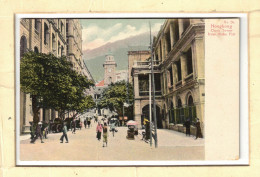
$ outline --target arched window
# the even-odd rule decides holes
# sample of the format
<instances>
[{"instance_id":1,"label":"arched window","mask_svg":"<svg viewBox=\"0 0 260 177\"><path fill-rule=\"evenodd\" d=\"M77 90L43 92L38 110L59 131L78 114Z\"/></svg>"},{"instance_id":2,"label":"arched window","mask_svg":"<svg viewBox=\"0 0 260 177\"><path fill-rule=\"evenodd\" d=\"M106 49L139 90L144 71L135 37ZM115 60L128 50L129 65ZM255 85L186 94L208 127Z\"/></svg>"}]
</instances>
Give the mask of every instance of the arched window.
<instances>
[{"instance_id":1,"label":"arched window","mask_svg":"<svg viewBox=\"0 0 260 177\"><path fill-rule=\"evenodd\" d=\"M27 40L25 36L22 36L20 40L20 58L22 58L25 52L26 54L27 51Z\"/></svg>"},{"instance_id":2,"label":"arched window","mask_svg":"<svg viewBox=\"0 0 260 177\"><path fill-rule=\"evenodd\" d=\"M193 106L194 105L192 96L190 95L188 98L188 106Z\"/></svg>"},{"instance_id":3,"label":"arched window","mask_svg":"<svg viewBox=\"0 0 260 177\"><path fill-rule=\"evenodd\" d=\"M182 107L182 103L180 98L178 98L178 100L177 104L178 102L177 107L180 108Z\"/></svg>"},{"instance_id":4,"label":"arched window","mask_svg":"<svg viewBox=\"0 0 260 177\"><path fill-rule=\"evenodd\" d=\"M169 117L170 121L169 119L170 123L176 123L175 120L175 112L172 100L171 103L171 105L169 111Z\"/></svg>"},{"instance_id":5,"label":"arched window","mask_svg":"<svg viewBox=\"0 0 260 177\"><path fill-rule=\"evenodd\" d=\"M35 45L34 50L34 52L37 53L39 53L39 51L37 47Z\"/></svg>"},{"instance_id":6,"label":"arched window","mask_svg":"<svg viewBox=\"0 0 260 177\"><path fill-rule=\"evenodd\" d=\"M187 108L186 113L187 111L187 117L190 121L194 121L195 123L195 119L197 115L196 114L196 105L195 107L192 95L188 95L187 104Z\"/></svg>"},{"instance_id":7,"label":"arched window","mask_svg":"<svg viewBox=\"0 0 260 177\"><path fill-rule=\"evenodd\" d=\"M184 118L184 108L182 106L182 102L180 98L178 98L177 101L176 115L176 119L177 123L181 124L184 123L185 119Z\"/></svg>"}]
</instances>

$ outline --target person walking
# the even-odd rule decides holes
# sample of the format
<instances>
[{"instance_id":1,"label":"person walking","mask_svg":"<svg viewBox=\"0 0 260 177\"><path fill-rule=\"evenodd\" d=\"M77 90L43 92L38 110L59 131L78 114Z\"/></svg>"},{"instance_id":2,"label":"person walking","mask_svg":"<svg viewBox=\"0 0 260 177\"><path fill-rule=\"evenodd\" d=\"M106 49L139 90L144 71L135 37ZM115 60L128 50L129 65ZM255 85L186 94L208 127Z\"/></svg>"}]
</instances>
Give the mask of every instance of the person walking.
<instances>
[{"instance_id":1,"label":"person walking","mask_svg":"<svg viewBox=\"0 0 260 177\"><path fill-rule=\"evenodd\" d=\"M200 122L198 118L196 118L196 124L195 125L197 130L196 133L196 139L199 138L203 138L200 125Z\"/></svg>"},{"instance_id":2,"label":"person walking","mask_svg":"<svg viewBox=\"0 0 260 177\"><path fill-rule=\"evenodd\" d=\"M36 139L38 139L39 136L41 140L41 143L44 143L42 139L42 134L41 127L42 123L40 122L39 122L36 128L36 135L31 141L31 143L35 143Z\"/></svg>"},{"instance_id":3,"label":"person walking","mask_svg":"<svg viewBox=\"0 0 260 177\"><path fill-rule=\"evenodd\" d=\"M104 145L105 143L107 148L107 146L108 138L107 140L108 136L108 130L106 129L108 129L106 121L104 124L103 131L103 147L106 147Z\"/></svg>"},{"instance_id":4,"label":"person walking","mask_svg":"<svg viewBox=\"0 0 260 177\"><path fill-rule=\"evenodd\" d=\"M90 128L91 120L90 116L89 118L88 116L87 121L88 128Z\"/></svg>"},{"instance_id":5,"label":"person walking","mask_svg":"<svg viewBox=\"0 0 260 177\"><path fill-rule=\"evenodd\" d=\"M99 121L98 124L96 128L97 136L97 138L100 142L101 137L101 133L103 128L101 124L100 123Z\"/></svg>"},{"instance_id":6,"label":"person walking","mask_svg":"<svg viewBox=\"0 0 260 177\"><path fill-rule=\"evenodd\" d=\"M84 120L84 125L86 130L87 121L86 119L87 119L86 117Z\"/></svg>"},{"instance_id":7,"label":"person walking","mask_svg":"<svg viewBox=\"0 0 260 177\"><path fill-rule=\"evenodd\" d=\"M190 119L187 119L184 124L184 125L186 128L186 136L188 136L189 135L190 137Z\"/></svg>"},{"instance_id":8,"label":"person walking","mask_svg":"<svg viewBox=\"0 0 260 177\"><path fill-rule=\"evenodd\" d=\"M62 130L63 134L60 139L61 142L59 143L63 143L63 140L65 136L66 142L67 143L69 143L67 133L67 129L66 122L64 122L63 125L63 129Z\"/></svg>"},{"instance_id":9,"label":"person walking","mask_svg":"<svg viewBox=\"0 0 260 177\"><path fill-rule=\"evenodd\" d=\"M114 138L114 134L116 131L116 127L115 122L114 120L111 124L110 122L110 132L111 130Z\"/></svg>"},{"instance_id":10,"label":"person walking","mask_svg":"<svg viewBox=\"0 0 260 177\"><path fill-rule=\"evenodd\" d=\"M72 125L73 129L72 133L76 134L76 122L75 117L72 122Z\"/></svg>"}]
</instances>

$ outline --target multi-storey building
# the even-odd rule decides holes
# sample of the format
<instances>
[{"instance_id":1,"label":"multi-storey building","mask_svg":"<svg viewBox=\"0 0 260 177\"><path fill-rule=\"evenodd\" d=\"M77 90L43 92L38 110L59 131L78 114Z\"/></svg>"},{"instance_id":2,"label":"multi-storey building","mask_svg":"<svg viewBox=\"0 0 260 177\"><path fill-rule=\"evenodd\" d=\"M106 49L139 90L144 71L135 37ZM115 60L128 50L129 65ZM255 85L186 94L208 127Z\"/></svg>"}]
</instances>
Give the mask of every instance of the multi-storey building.
<instances>
[{"instance_id":1,"label":"multi-storey building","mask_svg":"<svg viewBox=\"0 0 260 177\"><path fill-rule=\"evenodd\" d=\"M66 54L66 49L67 45L66 40L66 19L21 19L20 24L20 57L22 57L25 52L29 51L33 51L37 53L52 53L56 56L59 57ZM28 133L29 131L29 122L33 120L32 105L30 95L22 92L20 94L20 128L21 132ZM57 113L55 110L45 109L44 108L40 110L40 120L47 121L56 117Z\"/></svg>"},{"instance_id":2,"label":"multi-storey building","mask_svg":"<svg viewBox=\"0 0 260 177\"><path fill-rule=\"evenodd\" d=\"M58 57L65 56L73 63L73 69L77 71L81 74L85 76L89 79L94 81L92 76L83 61L82 56L82 28L79 19L21 19L20 24L20 57L22 57L24 53L30 50L39 53L51 53ZM29 133L29 122L33 120L32 105L31 99L29 94L24 94L22 91L20 94L20 127L21 133ZM41 108L40 113L40 121L47 121L52 120L58 116L57 111L48 109ZM85 92L88 93L92 88Z\"/></svg>"},{"instance_id":3,"label":"multi-storey building","mask_svg":"<svg viewBox=\"0 0 260 177\"><path fill-rule=\"evenodd\" d=\"M84 64L82 56L83 56L82 49L82 27L80 23L79 19L67 19L66 22L66 32L67 50L67 54L68 58L72 63L75 70L82 74L83 71L82 70L87 68L84 68Z\"/></svg>"},{"instance_id":4,"label":"multi-storey building","mask_svg":"<svg viewBox=\"0 0 260 177\"><path fill-rule=\"evenodd\" d=\"M195 121L196 117L200 119L203 130L204 128L204 113L205 79L204 64L205 60L204 55L204 19L167 19L158 34L154 39L153 44L153 53L154 63L156 99L157 123L158 127L173 129L179 131L184 131L183 124L185 120ZM141 116L147 116L147 104L148 96L143 93L148 91L148 75L150 71L148 63L140 62L136 62L132 70L132 75L134 78L135 100L135 119L141 123ZM193 128L191 133L195 133Z\"/></svg>"}]
</instances>

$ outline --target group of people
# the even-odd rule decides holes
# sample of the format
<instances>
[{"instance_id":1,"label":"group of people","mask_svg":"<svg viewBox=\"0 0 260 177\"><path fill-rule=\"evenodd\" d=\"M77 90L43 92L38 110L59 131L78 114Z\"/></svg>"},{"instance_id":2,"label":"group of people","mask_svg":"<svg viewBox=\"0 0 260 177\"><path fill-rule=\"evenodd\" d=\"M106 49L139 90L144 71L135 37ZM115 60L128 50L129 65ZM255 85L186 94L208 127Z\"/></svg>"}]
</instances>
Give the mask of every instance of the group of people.
<instances>
[{"instance_id":1,"label":"group of people","mask_svg":"<svg viewBox=\"0 0 260 177\"><path fill-rule=\"evenodd\" d=\"M196 137L195 139L199 138L203 138L201 130L200 122L198 118L196 118L195 126L196 128ZM190 136L190 131L191 123L190 119L187 119L184 124L184 125L186 128L186 136Z\"/></svg>"},{"instance_id":2,"label":"group of people","mask_svg":"<svg viewBox=\"0 0 260 177\"><path fill-rule=\"evenodd\" d=\"M32 122L30 122L30 126L31 124L30 128L31 134L29 135L31 135L30 139L31 139L30 143L35 143L36 139L38 139L40 136L41 142L41 143L45 143L43 142L43 138L47 139L48 130L48 126L46 126L44 127L42 123L43 122L38 122L38 124L36 124Z\"/></svg>"},{"instance_id":3,"label":"group of people","mask_svg":"<svg viewBox=\"0 0 260 177\"><path fill-rule=\"evenodd\" d=\"M108 141L108 123L104 121L106 120L102 119L101 119L103 122L103 124L99 123L101 122L97 120L98 122L96 129L96 137L98 140L99 142L101 139L101 135L103 131L103 147L107 146L105 147L107 147ZM117 132L116 127L116 121L110 121L110 122L108 121L110 125L110 130L112 133L114 137L114 133Z\"/></svg>"}]
</instances>

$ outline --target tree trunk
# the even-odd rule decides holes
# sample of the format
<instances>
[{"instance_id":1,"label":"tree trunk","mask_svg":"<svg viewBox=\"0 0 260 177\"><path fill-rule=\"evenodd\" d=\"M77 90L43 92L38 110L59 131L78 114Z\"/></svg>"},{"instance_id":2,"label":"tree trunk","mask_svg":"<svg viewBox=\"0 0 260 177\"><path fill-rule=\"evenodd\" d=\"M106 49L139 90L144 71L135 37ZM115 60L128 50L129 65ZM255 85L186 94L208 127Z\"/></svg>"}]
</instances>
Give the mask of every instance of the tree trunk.
<instances>
[{"instance_id":1,"label":"tree trunk","mask_svg":"<svg viewBox=\"0 0 260 177\"><path fill-rule=\"evenodd\" d=\"M38 123L39 121L39 112L40 108L38 107L37 100L37 96L36 95L32 95L32 105L33 117L33 121L34 123Z\"/></svg>"}]
</instances>

